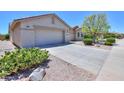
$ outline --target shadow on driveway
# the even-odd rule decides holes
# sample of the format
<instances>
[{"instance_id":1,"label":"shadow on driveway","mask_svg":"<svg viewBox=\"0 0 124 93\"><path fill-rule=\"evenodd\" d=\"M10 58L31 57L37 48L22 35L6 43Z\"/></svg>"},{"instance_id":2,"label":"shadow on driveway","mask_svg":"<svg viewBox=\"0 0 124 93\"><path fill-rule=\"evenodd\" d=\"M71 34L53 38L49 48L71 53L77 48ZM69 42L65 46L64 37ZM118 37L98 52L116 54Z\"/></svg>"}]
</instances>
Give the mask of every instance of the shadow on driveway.
<instances>
[{"instance_id":1,"label":"shadow on driveway","mask_svg":"<svg viewBox=\"0 0 124 93\"><path fill-rule=\"evenodd\" d=\"M43 46L44 45L40 46L36 47L38 48L42 48L40 49L44 48L42 49L47 48L51 48L55 47L53 48L61 46L66 46L71 44L73 43L62 43L60 44L55 44L45 45Z\"/></svg>"}]
</instances>

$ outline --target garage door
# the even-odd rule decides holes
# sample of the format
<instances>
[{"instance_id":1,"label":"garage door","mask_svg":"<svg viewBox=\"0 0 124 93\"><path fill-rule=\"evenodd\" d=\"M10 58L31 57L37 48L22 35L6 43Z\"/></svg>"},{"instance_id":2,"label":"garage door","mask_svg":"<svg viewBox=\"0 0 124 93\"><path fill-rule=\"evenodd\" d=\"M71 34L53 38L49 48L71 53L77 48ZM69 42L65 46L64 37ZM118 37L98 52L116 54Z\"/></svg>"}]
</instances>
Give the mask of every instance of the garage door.
<instances>
[{"instance_id":1,"label":"garage door","mask_svg":"<svg viewBox=\"0 0 124 93\"><path fill-rule=\"evenodd\" d=\"M55 30L38 30L40 31L36 31L35 38L35 45L38 46L46 45L53 44L63 43L64 42L64 38L63 31Z\"/></svg>"}]
</instances>

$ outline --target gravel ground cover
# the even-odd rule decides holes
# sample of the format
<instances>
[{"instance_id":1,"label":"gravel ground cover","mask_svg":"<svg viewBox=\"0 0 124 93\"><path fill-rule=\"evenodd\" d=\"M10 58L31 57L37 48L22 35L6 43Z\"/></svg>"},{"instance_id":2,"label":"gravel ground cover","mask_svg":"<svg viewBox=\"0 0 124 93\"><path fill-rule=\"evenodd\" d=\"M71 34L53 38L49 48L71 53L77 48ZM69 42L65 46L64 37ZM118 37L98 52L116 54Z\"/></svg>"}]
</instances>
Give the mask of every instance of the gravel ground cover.
<instances>
[{"instance_id":1,"label":"gravel ground cover","mask_svg":"<svg viewBox=\"0 0 124 93\"><path fill-rule=\"evenodd\" d=\"M42 79L45 81L80 81L91 80L95 80L96 76L95 76L91 73L86 71L83 69L79 68L76 66L70 64L56 57L52 56L50 56L50 60L48 64L48 68L46 68L46 74L44 78Z\"/></svg>"}]
</instances>

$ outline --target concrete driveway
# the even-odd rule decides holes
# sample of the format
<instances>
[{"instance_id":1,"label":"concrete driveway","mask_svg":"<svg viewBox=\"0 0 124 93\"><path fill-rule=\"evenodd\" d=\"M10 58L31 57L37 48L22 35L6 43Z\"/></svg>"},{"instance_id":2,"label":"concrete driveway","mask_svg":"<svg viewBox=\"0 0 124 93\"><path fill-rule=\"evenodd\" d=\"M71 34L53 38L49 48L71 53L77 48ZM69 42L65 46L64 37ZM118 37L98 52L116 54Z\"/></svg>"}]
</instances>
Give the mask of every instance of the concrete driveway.
<instances>
[{"instance_id":1,"label":"concrete driveway","mask_svg":"<svg viewBox=\"0 0 124 93\"><path fill-rule=\"evenodd\" d=\"M67 62L77 66L86 70L90 72L95 75L97 75L99 72L104 63L104 62L107 58L109 54L110 51L106 50L93 48L89 47L82 46L74 44L69 44L65 45L51 46L49 46L43 48L47 49L50 53L51 54Z\"/></svg>"}]
</instances>

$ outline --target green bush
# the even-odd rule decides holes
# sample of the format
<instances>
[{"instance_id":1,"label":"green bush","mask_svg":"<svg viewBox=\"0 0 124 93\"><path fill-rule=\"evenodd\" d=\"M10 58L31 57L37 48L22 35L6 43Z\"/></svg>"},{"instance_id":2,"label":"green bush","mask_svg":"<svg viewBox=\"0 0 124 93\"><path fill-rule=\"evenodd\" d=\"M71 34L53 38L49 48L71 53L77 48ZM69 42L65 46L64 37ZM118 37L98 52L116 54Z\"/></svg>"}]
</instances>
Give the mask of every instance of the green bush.
<instances>
[{"instance_id":1,"label":"green bush","mask_svg":"<svg viewBox=\"0 0 124 93\"><path fill-rule=\"evenodd\" d=\"M105 35L104 38L111 38L111 35Z\"/></svg>"},{"instance_id":2,"label":"green bush","mask_svg":"<svg viewBox=\"0 0 124 93\"><path fill-rule=\"evenodd\" d=\"M124 38L124 35L122 34L116 34L116 38L119 39L120 39Z\"/></svg>"},{"instance_id":3,"label":"green bush","mask_svg":"<svg viewBox=\"0 0 124 93\"><path fill-rule=\"evenodd\" d=\"M88 38L84 39L83 40L85 45L92 45L93 41L92 39Z\"/></svg>"},{"instance_id":4,"label":"green bush","mask_svg":"<svg viewBox=\"0 0 124 93\"><path fill-rule=\"evenodd\" d=\"M9 40L9 34L6 34L5 37L6 40Z\"/></svg>"},{"instance_id":5,"label":"green bush","mask_svg":"<svg viewBox=\"0 0 124 93\"><path fill-rule=\"evenodd\" d=\"M48 51L44 50L41 50L37 48L33 48L25 49L27 48L24 48L20 49L16 49L15 51L11 52L5 52L5 55L0 58L0 77L4 77L8 75L11 75L13 73L17 73L17 71L27 69L39 64L40 64L46 60L47 60L47 59L49 56Z\"/></svg>"},{"instance_id":6,"label":"green bush","mask_svg":"<svg viewBox=\"0 0 124 93\"><path fill-rule=\"evenodd\" d=\"M116 34L114 33L108 33L104 35L104 38L116 38Z\"/></svg>"},{"instance_id":7,"label":"green bush","mask_svg":"<svg viewBox=\"0 0 124 93\"><path fill-rule=\"evenodd\" d=\"M111 43L115 43L115 38L107 38L106 41Z\"/></svg>"},{"instance_id":8,"label":"green bush","mask_svg":"<svg viewBox=\"0 0 124 93\"><path fill-rule=\"evenodd\" d=\"M114 44L110 42L108 42L106 40L105 45L112 46Z\"/></svg>"},{"instance_id":9,"label":"green bush","mask_svg":"<svg viewBox=\"0 0 124 93\"><path fill-rule=\"evenodd\" d=\"M94 37L90 34L85 34L83 38L85 39L88 38L92 39Z\"/></svg>"}]
</instances>

